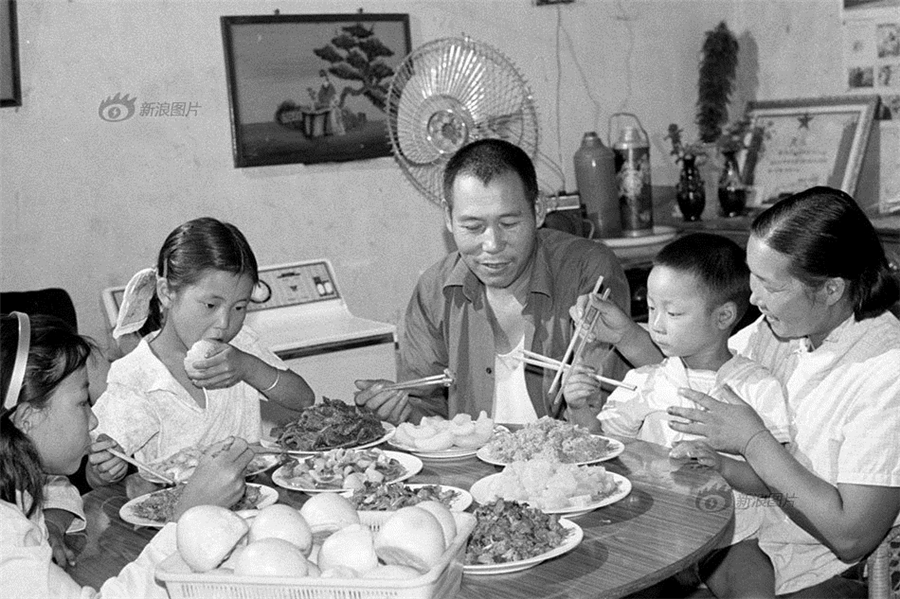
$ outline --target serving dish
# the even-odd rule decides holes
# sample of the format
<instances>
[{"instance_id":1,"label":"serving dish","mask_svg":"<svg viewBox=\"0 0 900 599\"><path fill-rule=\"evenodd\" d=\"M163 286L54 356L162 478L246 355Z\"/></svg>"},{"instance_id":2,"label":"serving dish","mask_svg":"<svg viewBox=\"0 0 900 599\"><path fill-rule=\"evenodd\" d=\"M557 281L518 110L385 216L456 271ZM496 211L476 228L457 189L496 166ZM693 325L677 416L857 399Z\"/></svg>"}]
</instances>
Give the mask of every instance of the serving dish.
<instances>
[{"instance_id":1,"label":"serving dish","mask_svg":"<svg viewBox=\"0 0 900 599\"><path fill-rule=\"evenodd\" d=\"M383 420L381 423L385 433L379 438L357 445L349 445L343 448L350 449L365 449L377 446L389 440L394 434L397 428L392 424ZM307 456L319 454L331 449L310 451L300 450L284 450L284 453L293 456ZM260 445L266 449L277 450L281 450L280 444L276 440L269 438L260 439Z\"/></svg>"},{"instance_id":2,"label":"serving dish","mask_svg":"<svg viewBox=\"0 0 900 599\"><path fill-rule=\"evenodd\" d=\"M309 493L332 492L342 492L347 490L343 487L325 486L312 486L296 482L288 475L293 465L289 463L281 466L272 473L272 479L275 484L286 489ZM387 450L382 452L387 458L397 461L403 467L404 471L402 475L383 481L385 484L407 480L419 472L423 466L422 461L417 457L406 453ZM299 459L313 459L315 456L300 456Z\"/></svg>"},{"instance_id":3,"label":"serving dish","mask_svg":"<svg viewBox=\"0 0 900 599\"><path fill-rule=\"evenodd\" d=\"M606 440L608 443L606 450L603 454L594 458L577 462L573 462L574 465L590 465L613 459L622 454L625 448L624 444L619 440L599 435L593 435ZM481 460L492 465L503 466L509 465L511 462L501 460L491 456L489 449L489 445L485 445L476 452L476 456Z\"/></svg>"},{"instance_id":4,"label":"serving dish","mask_svg":"<svg viewBox=\"0 0 900 599\"><path fill-rule=\"evenodd\" d=\"M561 516L558 523L569 531L562 544L555 548L533 557L527 559L495 564L464 564L464 574L471 575L490 575L503 574L525 570L534 567L543 562L573 550L579 545L583 538L583 531L579 525Z\"/></svg>"},{"instance_id":5,"label":"serving dish","mask_svg":"<svg viewBox=\"0 0 900 599\"><path fill-rule=\"evenodd\" d=\"M535 505L545 513L563 515L569 517L581 516L594 510L617 502L629 495L632 489L632 484L627 478L616 473L608 472L607 474L613 477L617 486L617 490L611 494L602 497L596 500L566 507L554 508L541 508ZM488 503L499 497L490 489L501 473L495 473L482 478L475 482L470 488L470 492L474 500L482 504ZM503 499L511 500L505 497Z\"/></svg>"},{"instance_id":6,"label":"serving dish","mask_svg":"<svg viewBox=\"0 0 900 599\"><path fill-rule=\"evenodd\" d=\"M121 507L119 511L119 515L122 520L136 526L156 528L161 528L167 523L162 521L150 519L139 516L135 513L135 508L152 496L161 493L167 492L166 489L145 494L130 500ZM245 483L249 486L256 487L260 490L260 498L253 509L258 510L276 503L278 499L278 491L268 486L252 483Z\"/></svg>"}]
</instances>

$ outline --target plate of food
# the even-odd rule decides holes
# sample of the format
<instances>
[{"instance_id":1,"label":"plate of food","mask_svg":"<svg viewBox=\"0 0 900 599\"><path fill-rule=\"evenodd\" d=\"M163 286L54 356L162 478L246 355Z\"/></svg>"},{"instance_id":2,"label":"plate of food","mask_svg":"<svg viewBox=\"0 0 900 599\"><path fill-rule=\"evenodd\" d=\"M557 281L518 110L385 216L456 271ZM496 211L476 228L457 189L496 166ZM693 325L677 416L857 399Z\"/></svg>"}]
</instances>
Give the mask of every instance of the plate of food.
<instances>
[{"instance_id":1,"label":"plate of food","mask_svg":"<svg viewBox=\"0 0 900 599\"><path fill-rule=\"evenodd\" d=\"M119 514L123 521L139 526L160 528L173 519L174 509L184 487L180 485L139 496L125 503L119 510ZM267 486L247 482L244 495L230 510L237 512L243 510L261 509L277 502L279 493L274 489Z\"/></svg>"},{"instance_id":2,"label":"plate of food","mask_svg":"<svg viewBox=\"0 0 900 599\"><path fill-rule=\"evenodd\" d=\"M445 485L421 483L405 483L401 482L386 484L366 482L363 487L341 493L348 498L358 511L393 511L425 501L432 500L442 503L452 511L464 511L473 503L473 497L469 492L461 488Z\"/></svg>"},{"instance_id":3,"label":"plate of food","mask_svg":"<svg viewBox=\"0 0 900 599\"><path fill-rule=\"evenodd\" d=\"M544 458L570 464L583 465L594 464L615 458L624 451L624 445L621 441L600 435L593 434L583 427L545 417L531 423L516 431L494 435L488 443L475 453L478 458L493 465L504 466L517 461L525 461L537 458Z\"/></svg>"},{"instance_id":4,"label":"plate of food","mask_svg":"<svg viewBox=\"0 0 900 599\"><path fill-rule=\"evenodd\" d=\"M147 465L178 483L187 481L192 475L205 449L194 447L185 448L162 460L158 460ZM250 477L270 469L280 461L280 456L273 454L260 454L253 458L245 470L245 477ZM140 468L138 472L140 477L149 482L160 484L166 484L166 482Z\"/></svg>"},{"instance_id":5,"label":"plate of food","mask_svg":"<svg viewBox=\"0 0 900 599\"><path fill-rule=\"evenodd\" d=\"M495 426L493 421L483 410L477 419L473 419L469 414L459 414L449 421L439 416L423 417L418 425L407 423L400 424L388 444L397 449L411 453L423 459L438 460L452 460L476 455L477 450L485 445L497 430L509 431L505 427Z\"/></svg>"},{"instance_id":6,"label":"plate of food","mask_svg":"<svg viewBox=\"0 0 900 599\"><path fill-rule=\"evenodd\" d=\"M337 400L332 400L326 397L321 403L305 408L296 420L273 428L271 432L271 438L260 442L265 448L282 449L291 455L310 455L340 448L363 449L376 446L390 439L395 433L394 425L379 420L375 413L367 408Z\"/></svg>"},{"instance_id":7,"label":"plate of food","mask_svg":"<svg viewBox=\"0 0 900 599\"><path fill-rule=\"evenodd\" d=\"M406 480L419 472L424 465L420 459L406 453L369 448L370 449L337 449L310 456L297 456L273 472L272 479L274 483L286 489L310 493L327 492L337 492L360 487L367 481L387 484Z\"/></svg>"},{"instance_id":8,"label":"plate of food","mask_svg":"<svg viewBox=\"0 0 900 599\"><path fill-rule=\"evenodd\" d=\"M560 464L559 470L536 484L528 484L538 479L529 468L516 472L508 472L509 466L504 472L489 475L475 482L470 489L471 495L478 503L485 504L500 498L506 500L523 502L546 513L575 517L617 502L629 495L633 486L627 478L616 473L606 472L601 466L576 466L572 468L586 470L591 469L604 470L598 473L573 471Z\"/></svg>"},{"instance_id":9,"label":"plate of food","mask_svg":"<svg viewBox=\"0 0 900 599\"><path fill-rule=\"evenodd\" d=\"M477 522L468 542L464 563L464 573L468 575L491 575L521 571L568 552L577 547L583 539L583 532L580 526L562 516L547 514L521 503L497 500L479 507L475 512Z\"/></svg>"}]
</instances>

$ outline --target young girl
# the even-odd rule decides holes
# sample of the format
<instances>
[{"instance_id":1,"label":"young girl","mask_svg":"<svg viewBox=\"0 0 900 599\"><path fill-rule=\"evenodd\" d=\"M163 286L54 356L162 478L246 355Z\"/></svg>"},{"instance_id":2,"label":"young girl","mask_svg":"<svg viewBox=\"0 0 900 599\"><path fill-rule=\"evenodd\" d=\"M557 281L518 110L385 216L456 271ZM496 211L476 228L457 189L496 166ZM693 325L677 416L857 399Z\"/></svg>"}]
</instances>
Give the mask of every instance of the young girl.
<instances>
[{"instance_id":1,"label":"young girl","mask_svg":"<svg viewBox=\"0 0 900 599\"><path fill-rule=\"evenodd\" d=\"M4 397L0 415L0 586L8 596L61 597L85 597L97 594L93 589L83 589L53 562L42 510L44 481L47 475L64 475L74 473L91 444L89 433L98 423L90 404L86 363L93 346L58 318L14 313L0 317L0 396ZM176 509L176 517L194 505L208 504L231 505L243 494L243 472L253 455L244 441L235 440L231 447L214 458L205 455L187 486ZM100 590L108 596L129 597L166 597L165 591L154 582L154 565L176 551L175 524L169 523L150 543L135 562L126 566L118 577L108 580Z\"/></svg>"},{"instance_id":2,"label":"young girl","mask_svg":"<svg viewBox=\"0 0 900 599\"><path fill-rule=\"evenodd\" d=\"M133 351L112 364L108 376L108 388L94 406L99 420L98 431L108 435L122 446L125 452L147 462L165 458L186 447L204 447L233 435L255 443L261 435L260 399L267 399L295 412L314 403L314 394L306 382L271 352L261 347L257 334L243 326L249 302L259 282L256 259L246 239L235 226L210 218L200 218L183 224L170 233L159 253L156 269L139 272L128 285L114 336L141 329L150 314L161 314L162 329L144 337ZM96 462L91 483L110 481L115 459ZM206 358L191 362L190 348L201 339L212 345Z\"/></svg>"}]
</instances>

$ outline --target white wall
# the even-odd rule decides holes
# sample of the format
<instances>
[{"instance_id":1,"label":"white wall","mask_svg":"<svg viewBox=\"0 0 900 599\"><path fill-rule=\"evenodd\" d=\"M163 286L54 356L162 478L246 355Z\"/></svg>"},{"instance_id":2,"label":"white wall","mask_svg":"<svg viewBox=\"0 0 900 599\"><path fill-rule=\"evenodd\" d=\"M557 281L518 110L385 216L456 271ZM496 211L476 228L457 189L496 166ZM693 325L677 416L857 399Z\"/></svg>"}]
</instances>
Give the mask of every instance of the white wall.
<instances>
[{"instance_id":1,"label":"white wall","mask_svg":"<svg viewBox=\"0 0 900 599\"><path fill-rule=\"evenodd\" d=\"M669 122L678 122L691 134L697 79L697 57L704 33L724 18L742 41L739 89L734 110L741 111L745 100L841 94L840 0L581 0L559 7L534 7L531 0L378 0L200 1L178 0L18 0L23 107L0 109L0 290L61 286L73 294L82 332L105 342L107 329L99 307L100 289L125 282L138 269L152 264L165 235L182 221L208 214L236 223L250 239L261 265L322 256L332 259L354 314L396 323L419 273L448 250L439 209L415 192L392 158L332 164L234 168L219 16L225 15L299 13L405 12L411 15L413 48L433 39L464 34L497 47L515 63L531 85L539 108L542 153L564 168L565 182L543 161L538 168L550 187L575 189L571 160L584 131L596 129L605 137L609 114L618 111L636 112L651 135L654 183L672 184L677 176L664 137ZM100 101L118 92L136 95L141 102L198 102L198 115L187 118L136 117L120 123L103 122L96 114Z\"/></svg>"}]
</instances>

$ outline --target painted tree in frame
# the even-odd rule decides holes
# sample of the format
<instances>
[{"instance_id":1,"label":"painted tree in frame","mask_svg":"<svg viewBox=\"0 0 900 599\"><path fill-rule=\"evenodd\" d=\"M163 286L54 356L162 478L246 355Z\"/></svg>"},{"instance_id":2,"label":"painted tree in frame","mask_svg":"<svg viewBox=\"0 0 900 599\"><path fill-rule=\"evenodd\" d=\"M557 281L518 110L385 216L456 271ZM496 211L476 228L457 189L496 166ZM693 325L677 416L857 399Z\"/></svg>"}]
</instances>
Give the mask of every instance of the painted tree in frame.
<instances>
[{"instance_id":1,"label":"painted tree in frame","mask_svg":"<svg viewBox=\"0 0 900 599\"><path fill-rule=\"evenodd\" d=\"M389 156L390 149L385 108L386 95L394 69L410 51L409 20L407 14L358 14L354 15L284 15L245 17L221 17L229 86L235 166L240 167L295 163L335 162Z\"/></svg>"}]
</instances>

